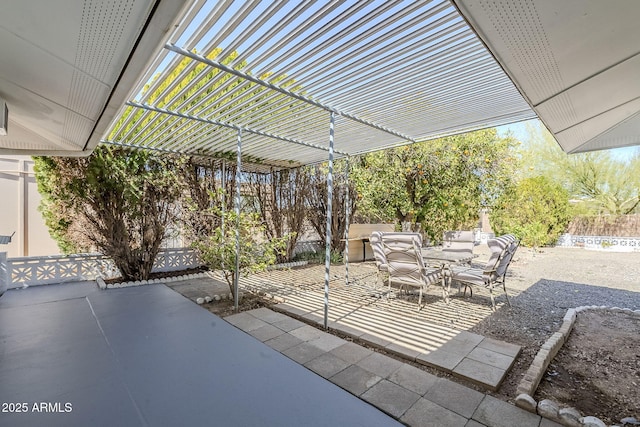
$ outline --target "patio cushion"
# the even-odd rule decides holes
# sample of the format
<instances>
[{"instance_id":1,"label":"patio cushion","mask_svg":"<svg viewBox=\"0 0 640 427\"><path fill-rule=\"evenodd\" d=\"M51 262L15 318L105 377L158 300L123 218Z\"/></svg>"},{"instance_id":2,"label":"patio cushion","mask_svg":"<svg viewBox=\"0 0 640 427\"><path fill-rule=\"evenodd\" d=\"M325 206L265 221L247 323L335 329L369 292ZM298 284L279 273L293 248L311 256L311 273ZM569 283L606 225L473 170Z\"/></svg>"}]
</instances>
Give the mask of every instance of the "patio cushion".
<instances>
[{"instance_id":1,"label":"patio cushion","mask_svg":"<svg viewBox=\"0 0 640 427\"><path fill-rule=\"evenodd\" d=\"M446 231L443 235L442 251L446 252L463 253L472 256L475 243L475 236L473 231L463 230L459 230L455 231Z\"/></svg>"}]
</instances>

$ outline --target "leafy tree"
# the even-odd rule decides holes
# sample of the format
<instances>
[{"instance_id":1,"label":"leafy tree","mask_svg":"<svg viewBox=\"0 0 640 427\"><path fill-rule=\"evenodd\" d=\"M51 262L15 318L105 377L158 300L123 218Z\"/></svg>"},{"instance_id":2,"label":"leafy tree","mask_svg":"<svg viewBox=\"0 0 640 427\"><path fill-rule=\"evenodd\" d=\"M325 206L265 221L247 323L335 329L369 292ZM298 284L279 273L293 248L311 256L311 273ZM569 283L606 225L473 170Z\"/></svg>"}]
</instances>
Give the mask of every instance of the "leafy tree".
<instances>
[{"instance_id":1,"label":"leafy tree","mask_svg":"<svg viewBox=\"0 0 640 427\"><path fill-rule=\"evenodd\" d=\"M307 206L305 200L309 195L311 176L303 169L297 168L295 169L272 170L268 173L262 173L248 174L248 180L256 201L256 210L265 227L265 231L268 239L277 239L289 235L286 248L284 254L277 254L278 262L285 262L292 259L297 241L302 232L307 214Z\"/></svg>"},{"instance_id":2,"label":"leafy tree","mask_svg":"<svg viewBox=\"0 0 640 427\"><path fill-rule=\"evenodd\" d=\"M471 228L478 222L478 212L481 207L490 205L511 181L516 160L509 150L516 142L510 137L500 138L494 128L480 131L428 141L365 155L355 165L352 174L358 196L358 208L360 215L371 220L395 222L400 225L425 232L432 240L439 241L446 229Z\"/></svg>"},{"instance_id":3,"label":"leafy tree","mask_svg":"<svg viewBox=\"0 0 640 427\"><path fill-rule=\"evenodd\" d=\"M626 161L613 157L610 151L600 151L587 153L565 154L549 133L539 125L529 124L527 128L529 137L522 151L523 163L522 176L527 177L543 175L560 184L570 193L571 198L579 204L580 211L586 214L626 214L638 212L640 208L640 156L638 152L631 158Z\"/></svg>"},{"instance_id":4,"label":"leafy tree","mask_svg":"<svg viewBox=\"0 0 640 427\"><path fill-rule=\"evenodd\" d=\"M104 145L96 148L91 156L85 158L35 157L36 178L39 191L43 197L40 208L53 237L58 241L61 249L67 253L95 247L113 260L125 280L142 280L148 278L168 227L176 219L174 203L179 196L175 172L175 159L156 156L147 151L138 151Z\"/></svg>"},{"instance_id":5,"label":"leafy tree","mask_svg":"<svg viewBox=\"0 0 640 427\"><path fill-rule=\"evenodd\" d=\"M235 275L236 255L236 224L239 224L238 228L240 239L239 264L239 271L241 275L248 275L265 269L276 262L277 255L283 253L286 247L289 236L285 235L279 238L265 238L265 226L260 221L257 214L241 212L239 219L234 210L222 210L219 205L213 205L201 214L223 219L227 227L217 226L208 233L192 233L194 240L191 245L198 253L201 259L210 269L222 271L232 293ZM222 195L210 194L212 200L219 199ZM192 210L199 209L198 205L191 205Z\"/></svg>"},{"instance_id":6,"label":"leafy tree","mask_svg":"<svg viewBox=\"0 0 640 427\"><path fill-rule=\"evenodd\" d=\"M356 211L356 196L353 181L346 179L346 162L338 159L334 164L331 233L331 251L340 253L344 250L345 244L344 238L346 227L346 195L349 190L350 211L353 215ZM306 168L306 172L310 175L310 189L306 194L306 203L308 207L308 219L322 240L322 243L326 241L327 230L326 217L328 210L328 190L327 186L328 164Z\"/></svg>"},{"instance_id":7,"label":"leafy tree","mask_svg":"<svg viewBox=\"0 0 640 427\"><path fill-rule=\"evenodd\" d=\"M221 226L224 218L214 215L208 211L212 205L219 206L221 210L234 210L234 197L236 186L235 172L236 166L235 162L229 162L223 166L221 160L208 158L190 157L181 162L179 180L182 186L181 208L181 218L188 241L194 241L200 233L207 235L213 232L216 228Z\"/></svg>"},{"instance_id":8,"label":"leafy tree","mask_svg":"<svg viewBox=\"0 0 640 427\"><path fill-rule=\"evenodd\" d=\"M523 179L509 191L505 192L497 201L491 212L491 221L494 231L498 234L512 233L519 237L523 245L535 247L554 244L558 238L565 230L572 216L568 193L562 186L543 176Z\"/></svg>"}]
</instances>

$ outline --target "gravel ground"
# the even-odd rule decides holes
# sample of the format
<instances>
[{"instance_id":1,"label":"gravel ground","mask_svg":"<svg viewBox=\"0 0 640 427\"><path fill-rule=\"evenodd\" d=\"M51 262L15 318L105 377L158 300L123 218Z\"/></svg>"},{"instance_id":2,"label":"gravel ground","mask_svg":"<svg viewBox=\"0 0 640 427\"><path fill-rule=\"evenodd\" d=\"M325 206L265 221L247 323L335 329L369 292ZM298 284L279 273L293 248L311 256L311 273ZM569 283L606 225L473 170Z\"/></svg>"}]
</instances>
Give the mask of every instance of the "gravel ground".
<instances>
[{"instance_id":1,"label":"gravel ground","mask_svg":"<svg viewBox=\"0 0 640 427\"><path fill-rule=\"evenodd\" d=\"M524 350L498 393L512 402L515 397L517 385L543 343L560 328L566 309L586 305L593 305L640 309L640 253L618 253L569 248L544 248L537 251L527 248L519 248L508 270L507 288L511 297L511 308L505 305L492 315L474 327L471 331L490 337L521 345ZM479 259L487 259L489 251L485 246L479 246L475 252L480 254Z\"/></svg>"}]
</instances>

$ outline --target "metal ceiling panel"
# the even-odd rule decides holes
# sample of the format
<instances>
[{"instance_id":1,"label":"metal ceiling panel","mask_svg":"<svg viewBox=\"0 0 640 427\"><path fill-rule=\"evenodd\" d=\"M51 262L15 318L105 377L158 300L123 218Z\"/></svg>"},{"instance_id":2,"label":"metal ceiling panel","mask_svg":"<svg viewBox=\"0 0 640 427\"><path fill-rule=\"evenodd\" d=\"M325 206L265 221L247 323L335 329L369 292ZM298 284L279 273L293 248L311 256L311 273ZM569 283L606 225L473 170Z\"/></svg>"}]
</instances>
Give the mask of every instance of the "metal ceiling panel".
<instances>
[{"instance_id":1,"label":"metal ceiling panel","mask_svg":"<svg viewBox=\"0 0 640 427\"><path fill-rule=\"evenodd\" d=\"M95 146L116 111L109 103L117 102L117 107L121 106L130 90L169 29L171 23L184 5L185 1L155 0L58 0L52 3L35 0L3 2L0 20L0 97L6 101L9 109L9 130L7 136L0 136L0 153L68 155L87 155ZM131 54L143 44L146 51L138 51L135 57ZM128 87L118 89L118 82Z\"/></svg>"},{"instance_id":2,"label":"metal ceiling panel","mask_svg":"<svg viewBox=\"0 0 640 427\"><path fill-rule=\"evenodd\" d=\"M561 147L568 152L588 151L637 144L640 133L640 123L638 119L640 92L640 26L637 21L640 16L640 2L633 0L620 0L613 3L596 0L567 0L554 2L542 0L453 0L464 16L518 87L538 116L556 138Z\"/></svg>"}]
</instances>

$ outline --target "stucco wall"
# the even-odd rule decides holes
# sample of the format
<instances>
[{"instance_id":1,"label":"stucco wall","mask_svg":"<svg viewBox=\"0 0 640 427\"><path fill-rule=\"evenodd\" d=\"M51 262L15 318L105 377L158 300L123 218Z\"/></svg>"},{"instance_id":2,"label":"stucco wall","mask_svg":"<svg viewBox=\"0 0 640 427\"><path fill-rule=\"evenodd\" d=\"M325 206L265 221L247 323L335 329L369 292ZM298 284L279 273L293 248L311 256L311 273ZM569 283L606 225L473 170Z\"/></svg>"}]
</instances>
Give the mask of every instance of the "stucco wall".
<instances>
[{"instance_id":1,"label":"stucco wall","mask_svg":"<svg viewBox=\"0 0 640 427\"><path fill-rule=\"evenodd\" d=\"M56 255L60 253L56 243L50 236L38 208L41 198L38 192L33 171L33 161L30 156L0 156L0 235L10 235L15 232L11 242L6 245L0 245L0 251L7 252L9 257Z\"/></svg>"}]
</instances>

